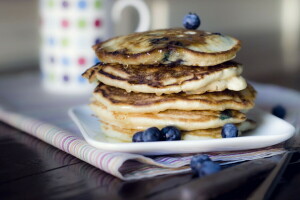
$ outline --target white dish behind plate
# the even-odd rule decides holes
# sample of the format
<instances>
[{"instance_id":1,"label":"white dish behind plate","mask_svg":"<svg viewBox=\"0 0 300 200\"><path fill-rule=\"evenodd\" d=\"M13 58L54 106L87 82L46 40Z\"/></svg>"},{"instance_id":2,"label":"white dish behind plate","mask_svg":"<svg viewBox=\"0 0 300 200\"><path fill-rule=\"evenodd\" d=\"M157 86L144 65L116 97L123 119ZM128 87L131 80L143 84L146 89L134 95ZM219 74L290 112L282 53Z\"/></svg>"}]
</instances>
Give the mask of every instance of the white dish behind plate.
<instances>
[{"instance_id":1,"label":"white dish behind plate","mask_svg":"<svg viewBox=\"0 0 300 200\"><path fill-rule=\"evenodd\" d=\"M100 127L100 123L96 117L92 116L93 114L88 106L79 106L70 109L69 114L80 130L84 138L90 145L103 150L121 152L135 153L147 155L158 155L169 154L202 152L221 151L230 151L252 149L265 147L277 144L288 139L293 135L295 128L290 124L262 110L255 108L247 114L248 118L253 119L258 123L256 129L247 133L240 137L234 138L216 139L181 141L144 142L142 143L115 143L106 141L105 137L101 132Z\"/></svg>"}]
</instances>

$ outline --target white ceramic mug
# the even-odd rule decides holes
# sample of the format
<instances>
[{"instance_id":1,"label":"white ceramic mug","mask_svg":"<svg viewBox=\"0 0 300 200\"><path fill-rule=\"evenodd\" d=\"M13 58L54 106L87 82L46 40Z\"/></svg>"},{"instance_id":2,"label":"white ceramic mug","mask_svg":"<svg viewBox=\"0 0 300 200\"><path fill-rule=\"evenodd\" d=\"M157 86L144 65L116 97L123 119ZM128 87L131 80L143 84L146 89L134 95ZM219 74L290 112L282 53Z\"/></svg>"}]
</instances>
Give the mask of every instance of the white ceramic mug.
<instances>
[{"instance_id":1,"label":"white ceramic mug","mask_svg":"<svg viewBox=\"0 0 300 200\"><path fill-rule=\"evenodd\" d=\"M120 0L116 1L112 0L40 0L41 32L41 40L40 61L43 85L47 90L62 94L73 93L87 93L91 91L91 86L80 76L87 68L99 61L91 47L93 45L114 36L113 32L114 22L121 20L120 15L123 9L130 6L134 7L138 11L140 19L136 31L137 32L148 30L150 25L150 13L148 8L143 0Z\"/></svg>"}]
</instances>

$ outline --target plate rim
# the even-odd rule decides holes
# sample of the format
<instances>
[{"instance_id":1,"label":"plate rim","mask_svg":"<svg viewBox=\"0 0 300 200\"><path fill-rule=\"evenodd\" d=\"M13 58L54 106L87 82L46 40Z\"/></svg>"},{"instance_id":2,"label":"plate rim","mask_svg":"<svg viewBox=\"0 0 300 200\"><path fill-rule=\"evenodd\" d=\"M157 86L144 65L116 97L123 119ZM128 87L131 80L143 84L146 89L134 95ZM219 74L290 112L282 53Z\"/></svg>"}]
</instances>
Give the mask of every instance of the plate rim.
<instances>
[{"instance_id":1,"label":"plate rim","mask_svg":"<svg viewBox=\"0 0 300 200\"><path fill-rule=\"evenodd\" d=\"M191 140L169 141L152 142L134 143L119 143L107 142L99 140L96 140L89 136L89 135L84 127L84 123L77 117L76 112L81 109L88 111L92 114L87 105L80 105L69 108L68 113L69 115L80 131L87 143L99 149L104 150L119 152L136 153L146 155L157 155L163 144L164 148L164 152L158 154L160 155L170 154L187 153L193 153L196 151L183 150L176 152L172 151L166 152L165 149L167 147L174 146L175 143L179 149L178 145L183 146L191 145L194 147L192 149L201 144L207 143L203 146L218 142L222 140L226 148L227 143L230 143L231 145L238 140L241 143L251 140L260 138L264 142L268 141L273 144L261 145L257 145L257 147L251 148L243 148L227 150L227 151L246 150L261 148L271 146L287 140L294 135L295 131L295 127L288 122L272 115L261 109L257 108L257 106L252 110L262 112L279 120L280 120L288 126L290 126L286 129L291 129L289 133L285 133L272 135L264 135L246 136L235 138L203 139L205 140ZM102 148L99 148L99 145L102 145ZM279 142L274 143L274 140ZM100 125L99 130L100 132Z\"/></svg>"}]
</instances>

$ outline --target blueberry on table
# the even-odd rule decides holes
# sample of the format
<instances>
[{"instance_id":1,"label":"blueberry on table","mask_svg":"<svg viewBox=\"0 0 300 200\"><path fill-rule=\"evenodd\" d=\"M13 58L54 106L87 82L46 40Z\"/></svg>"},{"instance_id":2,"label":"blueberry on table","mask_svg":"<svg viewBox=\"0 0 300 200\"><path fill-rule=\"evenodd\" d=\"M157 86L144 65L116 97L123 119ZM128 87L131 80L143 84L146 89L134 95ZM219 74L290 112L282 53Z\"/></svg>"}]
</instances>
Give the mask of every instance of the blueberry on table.
<instances>
[{"instance_id":1,"label":"blueberry on table","mask_svg":"<svg viewBox=\"0 0 300 200\"><path fill-rule=\"evenodd\" d=\"M238 131L237 127L234 124L230 123L226 123L228 124L225 124L222 128L221 134L223 138L228 138L237 137L238 135Z\"/></svg>"},{"instance_id":2,"label":"blueberry on table","mask_svg":"<svg viewBox=\"0 0 300 200\"><path fill-rule=\"evenodd\" d=\"M141 131L136 133L135 133L132 138L132 142L143 142L143 132Z\"/></svg>"},{"instance_id":3,"label":"blueberry on table","mask_svg":"<svg viewBox=\"0 0 300 200\"><path fill-rule=\"evenodd\" d=\"M183 24L186 29L194 29L194 30L198 28L199 27L201 23L200 19L198 15L194 13L190 13L186 15L185 16L183 20Z\"/></svg>"},{"instance_id":4,"label":"blueberry on table","mask_svg":"<svg viewBox=\"0 0 300 200\"><path fill-rule=\"evenodd\" d=\"M211 160L208 155L204 154L198 154L200 155L196 155L192 157L190 164L190 166L192 170L196 175L198 171L198 170L202 165L203 162L207 161L211 161Z\"/></svg>"},{"instance_id":5,"label":"blueberry on table","mask_svg":"<svg viewBox=\"0 0 300 200\"><path fill-rule=\"evenodd\" d=\"M215 173L220 171L221 169L220 165L218 163L211 161L204 161L201 165L201 167L197 169L197 173L199 177L201 177Z\"/></svg>"},{"instance_id":6,"label":"blueberry on table","mask_svg":"<svg viewBox=\"0 0 300 200\"><path fill-rule=\"evenodd\" d=\"M166 141L168 141L181 140L181 134L180 130L173 126L168 126L164 128L161 131L163 138Z\"/></svg>"},{"instance_id":7,"label":"blueberry on table","mask_svg":"<svg viewBox=\"0 0 300 200\"><path fill-rule=\"evenodd\" d=\"M278 105L272 108L272 113L273 115L282 119L284 119L286 115L286 111L284 107L280 105Z\"/></svg>"},{"instance_id":8,"label":"blueberry on table","mask_svg":"<svg viewBox=\"0 0 300 200\"><path fill-rule=\"evenodd\" d=\"M161 141L163 139L162 134L159 129L155 127L152 127L147 129L143 132L142 137L144 142L148 142Z\"/></svg>"}]
</instances>

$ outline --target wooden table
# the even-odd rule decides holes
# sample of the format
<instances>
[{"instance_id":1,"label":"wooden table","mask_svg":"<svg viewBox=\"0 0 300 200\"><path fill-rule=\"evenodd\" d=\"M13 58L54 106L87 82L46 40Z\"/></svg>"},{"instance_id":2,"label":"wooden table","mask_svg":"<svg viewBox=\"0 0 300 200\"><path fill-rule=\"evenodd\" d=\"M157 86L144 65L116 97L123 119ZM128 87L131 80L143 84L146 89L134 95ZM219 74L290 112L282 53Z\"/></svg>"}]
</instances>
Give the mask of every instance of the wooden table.
<instances>
[{"instance_id":1,"label":"wooden table","mask_svg":"<svg viewBox=\"0 0 300 200\"><path fill-rule=\"evenodd\" d=\"M194 199L201 196L197 193L201 187L201 183L198 185L199 180L190 174L180 175L164 176L140 181L124 182L70 155L3 123L0 123L0 148L1 152L0 157L0 195L1 199ZM300 192L298 188L300 179L300 162L297 162L300 156L298 154L294 159L296 163L289 165L287 170L272 199L297 199ZM251 192L256 188L269 172L258 174L250 179L246 183L235 189L218 196L217 199L246 199Z\"/></svg>"},{"instance_id":2,"label":"wooden table","mask_svg":"<svg viewBox=\"0 0 300 200\"><path fill-rule=\"evenodd\" d=\"M47 144L3 123L0 123L0 199L196 199L201 197L199 190L202 186L198 179L189 174L182 175L162 176L145 180L128 182L124 182L86 163ZM294 164L289 165L280 183L273 194L272 199L298 199L300 191L298 188L300 179L300 168L299 155L297 154L293 157ZM261 182L268 173L268 170L254 176L250 179L233 190L231 190L217 196L216 199L246 199L249 195ZM294 75L290 79L286 79L285 86L289 86L296 89L300 89L298 76ZM271 83L282 82L282 79L278 79L280 74L273 74L274 78L268 77ZM281 77L287 76L282 73Z\"/></svg>"}]
</instances>

